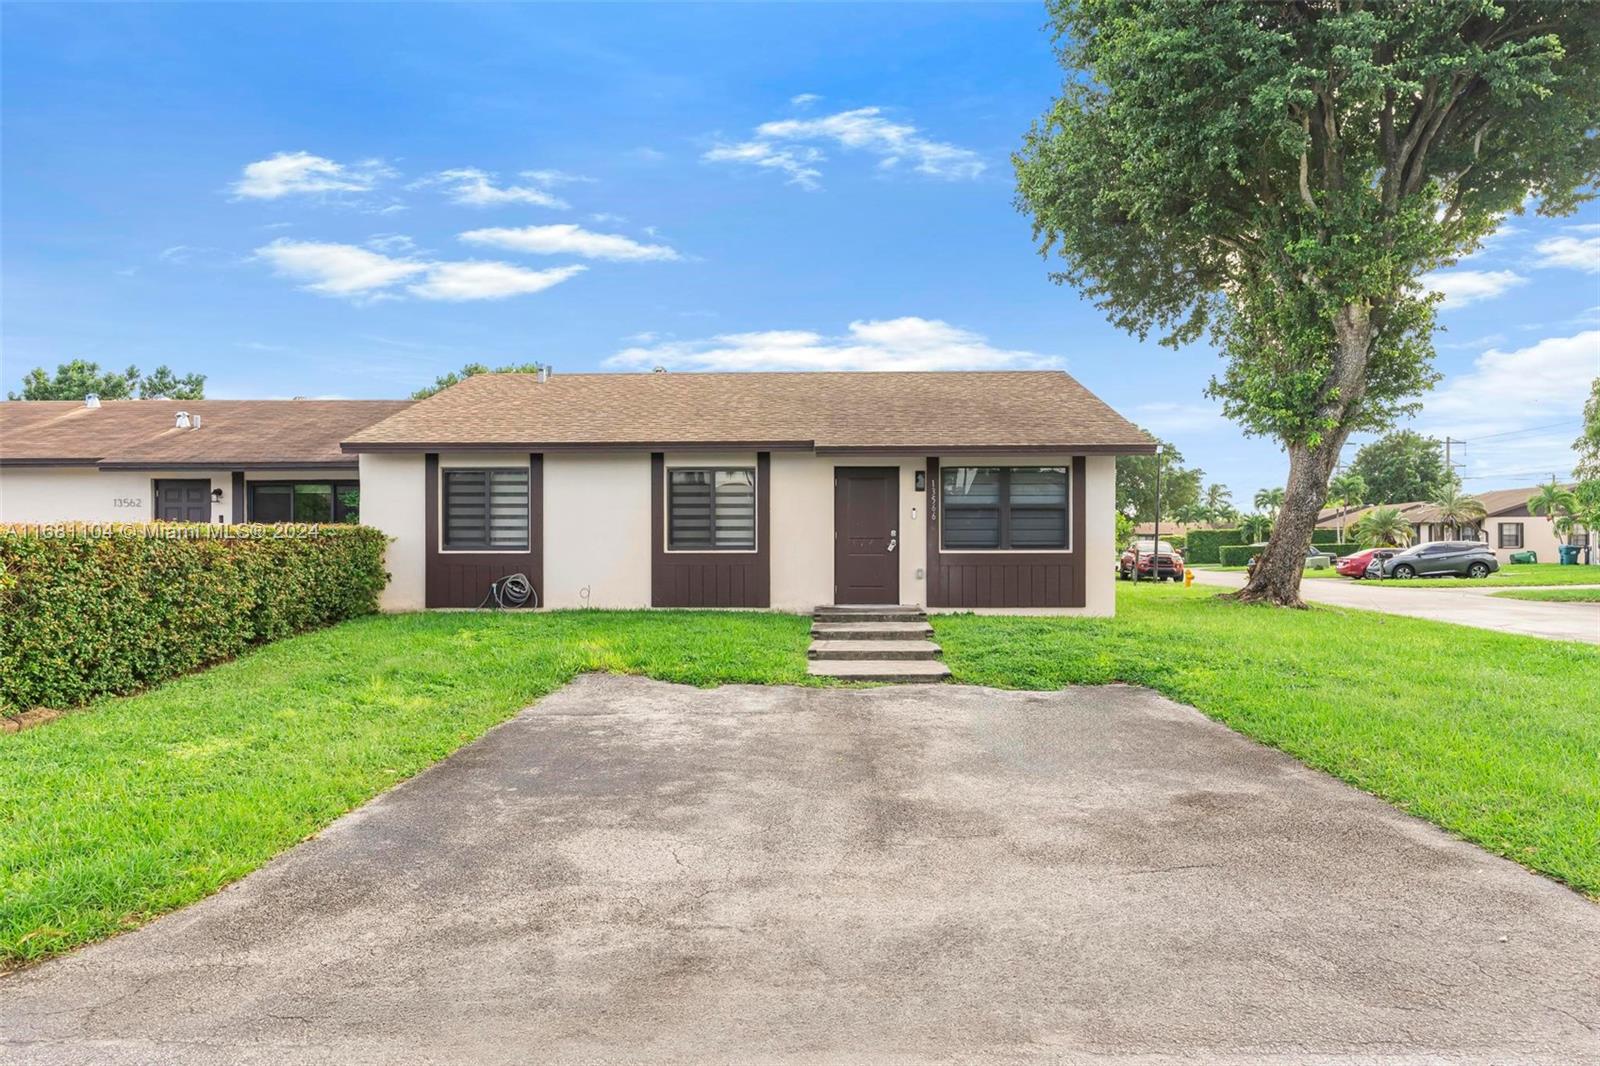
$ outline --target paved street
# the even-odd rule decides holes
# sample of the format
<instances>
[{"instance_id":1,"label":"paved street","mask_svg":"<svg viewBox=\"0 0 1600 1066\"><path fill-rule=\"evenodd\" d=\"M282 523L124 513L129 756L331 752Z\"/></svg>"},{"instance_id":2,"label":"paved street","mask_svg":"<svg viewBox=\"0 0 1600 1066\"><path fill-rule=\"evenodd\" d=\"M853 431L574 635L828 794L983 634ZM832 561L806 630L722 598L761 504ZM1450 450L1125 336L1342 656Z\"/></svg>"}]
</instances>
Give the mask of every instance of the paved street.
<instances>
[{"instance_id":1,"label":"paved street","mask_svg":"<svg viewBox=\"0 0 1600 1066\"><path fill-rule=\"evenodd\" d=\"M1448 588L1378 587L1378 583L1340 578L1306 578L1300 586L1304 600L1338 606L1359 608L1544 638L1600 644L1600 605L1530 601L1496 597L1491 594L1508 590L1504 587L1456 585ZM1240 572L1221 572L1196 568L1196 583L1237 588L1244 585L1245 575Z\"/></svg>"},{"instance_id":2,"label":"paved street","mask_svg":"<svg viewBox=\"0 0 1600 1066\"><path fill-rule=\"evenodd\" d=\"M218 895L121 937L0 980L0 1063L299 1064L606 1062L964 1062L1581 1063L1600 1059L1600 906L1152 693L1126 685L1027 694L948 685L849 690L735 686L706 691L629 677L586 676Z\"/></svg>"}]
</instances>

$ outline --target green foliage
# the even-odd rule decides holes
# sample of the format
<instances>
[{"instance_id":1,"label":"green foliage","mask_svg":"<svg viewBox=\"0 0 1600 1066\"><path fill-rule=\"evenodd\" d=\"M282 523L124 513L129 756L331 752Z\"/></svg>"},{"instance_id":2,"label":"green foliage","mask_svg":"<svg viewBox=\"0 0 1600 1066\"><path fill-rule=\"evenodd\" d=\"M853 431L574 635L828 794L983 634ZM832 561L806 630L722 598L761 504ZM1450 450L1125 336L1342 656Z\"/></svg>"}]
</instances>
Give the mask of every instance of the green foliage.
<instances>
[{"instance_id":1,"label":"green foliage","mask_svg":"<svg viewBox=\"0 0 1600 1066\"><path fill-rule=\"evenodd\" d=\"M1219 559L1222 566L1229 567L1246 566L1251 559L1259 554L1263 548L1259 545L1260 544L1224 545L1219 550Z\"/></svg>"},{"instance_id":2,"label":"green foliage","mask_svg":"<svg viewBox=\"0 0 1600 1066\"><path fill-rule=\"evenodd\" d=\"M1257 513L1244 516L1240 521L1239 528L1242 540L1246 543L1251 543L1265 541L1270 535L1274 524L1273 519L1270 515Z\"/></svg>"},{"instance_id":3,"label":"green foliage","mask_svg":"<svg viewBox=\"0 0 1600 1066\"><path fill-rule=\"evenodd\" d=\"M1220 563L1220 550L1221 546L1243 544L1244 540L1239 529L1192 530L1187 537L1187 550L1185 554L1186 562L1212 565Z\"/></svg>"},{"instance_id":4,"label":"green foliage","mask_svg":"<svg viewBox=\"0 0 1600 1066\"><path fill-rule=\"evenodd\" d=\"M1584 424L1582 433L1573 445L1578 457L1574 467L1574 474L1581 479L1600 480L1600 377L1596 377L1591 384L1590 395L1584 404L1583 415Z\"/></svg>"},{"instance_id":5,"label":"green foliage","mask_svg":"<svg viewBox=\"0 0 1600 1066\"><path fill-rule=\"evenodd\" d=\"M1578 498L1574 492L1557 483L1554 479L1549 483L1541 486L1538 492L1527 500L1528 510L1535 515L1544 515L1552 524L1564 515L1571 515L1579 506Z\"/></svg>"},{"instance_id":6,"label":"green foliage","mask_svg":"<svg viewBox=\"0 0 1600 1066\"><path fill-rule=\"evenodd\" d=\"M1339 531L1333 528L1318 528L1313 531L1311 543L1320 546L1324 546L1337 543L1339 539L1338 535Z\"/></svg>"},{"instance_id":7,"label":"green foliage","mask_svg":"<svg viewBox=\"0 0 1600 1066\"><path fill-rule=\"evenodd\" d=\"M1403 546L1409 544L1413 535L1412 527L1397 508L1380 506L1368 512L1349 527L1349 531L1364 548Z\"/></svg>"},{"instance_id":8,"label":"green foliage","mask_svg":"<svg viewBox=\"0 0 1600 1066\"><path fill-rule=\"evenodd\" d=\"M59 364L53 377L40 366L24 375L22 393L9 393L9 400L81 400L92 394L103 400L130 399L137 392L141 399L203 399L205 375L194 373L179 377L166 365L159 366L147 377L143 377L137 367L131 366L121 372L110 370L102 372L98 363L82 360Z\"/></svg>"},{"instance_id":9,"label":"green foliage","mask_svg":"<svg viewBox=\"0 0 1600 1066\"><path fill-rule=\"evenodd\" d=\"M1377 504L1395 504L1433 499L1454 480L1445 464L1442 447L1439 442L1410 430L1401 430L1384 436L1360 448L1350 469L1366 485L1365 502Z\"/></svg>"},{"instance_id":10,"label":"green foliage","mask_svg":"<svg viewBox=\"0 0 1600 1066\"><path fill-rule=\"evenodd\" d=\"M1253 504L1258 510L1275 517L1283 505L1285 498L1285 491L1283 487L1273 487L1258 490L1253 497Z\"/></svg>"},{"instance_id":11,"label":"green foliage","mask_svg":"<svg viewBox=\"0 0 1600 1066\"><path fill-rule=\"evenodd\" d=\"M535 374L544 368L542 364L536 363L514 364L493 368L481 363L467 363L457 372L449 372L436 378L433 384L416 390L410 397L415 400L421 400L433 395L472 376L489 373L518 373Z\"/></svg>"},{"instance_id":12,"label":"green foliage","mask_svg":"<svg viewBox=\"0 0 1600 1066\"><path fill-rule=\"evenodd\" d=\"M62 527L0 527L0 711L69 707L103 695L127 693L233 656L254 645L373 611L388 576L383 569L384 534L365 527L156 525Z\"/></svg>"},{"instance_id":13,"label":"green foliage","mask_svg":"<svg viewBox=\"0 0 1600 1066\"><path fill-rule=\"evenodd\" d=\"M1116 460L1116 508L1118 512L1132 516L1136 523L1155 521L1157 457L1153 455L1119 455ZM1160 502L1163 519L1198 502L1203 471L1197 468L1184 468L1182 453L1172 445L1158 439L1160 450Z\"/></svg>"},{"instance_id":14,"label":"green foliage","mask_svg":"<svg viewBox=\"0 0 1600 1066\"><path fill-rule=\"evenodd\" d=\"M1132 519L1118 510L1115 514L1115 539L1114 543L1116 550L1119 552L1134 539L1136 523Z\"/></svg>"},{"instance_id":15,"label":"green foliage","mask_svg":"<svg viewBox=\"0 0 1600 1066\"><path fill-rule=\"evenodd\" d=\"M1365 481L1360 474L1353 470L1346 470L1334 475L1330 480L1327 506L1335 508L1344 508L1359 507L1365 503L1368 495L1368 489Z\"/></svg>"},{"instance_id":16,"label":"green foliage","mask_svg":"<svg viewBox=\"0 0 1600 1066\"><path fill-rule=\"evenodd\" d=\"M1436 507L1437 516L1435 521L1451 526L1459 537L1465 531L1475 529L1486 516L1486 509L1480 500L1462 492L1453 478L1429 500Z\"/></svg>"},{"instance_id":17,"label":"green foliage","mask_svg":"<svg viewBox=\"0 0 1600 1066\"><path fill-rule=\"evenodd\" d=\"M1202 500L1202 506L1205 512L1205 520L1214 525L1223 525L1235 515L1231 500L1231 492L1226 486L1214 483L1206 487Z\"/></svg>"}]
</instances>

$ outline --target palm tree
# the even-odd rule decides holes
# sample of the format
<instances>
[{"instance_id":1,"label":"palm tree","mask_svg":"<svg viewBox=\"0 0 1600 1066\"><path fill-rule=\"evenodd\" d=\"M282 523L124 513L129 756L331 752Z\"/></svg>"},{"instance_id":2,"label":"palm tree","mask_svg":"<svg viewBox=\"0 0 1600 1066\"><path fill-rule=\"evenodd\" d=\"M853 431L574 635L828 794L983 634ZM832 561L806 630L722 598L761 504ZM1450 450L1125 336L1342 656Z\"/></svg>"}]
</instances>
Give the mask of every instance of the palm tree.
<instances>
[{"instance_id":1,"label":"palm tree","mask_svg":"<svg viewBox=\"0 0 1600 1066\"><path fill-rule=\"evenodd\" d=\"M1356 521L1350 529L1364 547L1373 548L1403 546L1411 541L1412 529L1397 507L1377 507Z\"/></svg>"},{"instance_id":2,"label":"palm tree","mask_svg":"<svg viewBox=\"0 0 1600 1066\"><path fill-rule=\"evenodd\" d=\"M1273 523L1272 519L1268 515L1257 513L1246 516L1240 520L1239 527L1245 542L1252 544L1264 541L1270 536Z\"/></svg>"},{"instance_id":3,"label":"palm tree","mask_svg":"<svg viewBox=\"0 0 1600 1066\"><path fill-rule=\"evenodd\" d=\"M1225 520L1232 513L1231 500L1231 492L1223 485L1214 483L1206 488L1203 500L1203 504L1209 516L1211 524L1215 527Z\"/></svg>"},{"instance_id":4,"label":"palm tree","mask_svg":"<svg viewBox=\"0 0 1600 1066\"><path fill-rule=\"evenodd\" d=\"M1455 484L1447 484L1440 488L1432 501L1440 524L1449 525L1459 538L1464 528L1472 527L1474 531L1486 516L1486 508L1477 498L1463 494Z\"/></svg>"},{"instance_id":5,"label":"palm tree","mask_svg":"<svg viewBox=\"0 0 1600 1066\"><path fill-rule=\"evenodd\" d=\"M1345 541L1345 519L1351 506L1359 506L1363 504L1368 489L1362 476L1351 469L1335 475L1330 481L1328 505L1339 509L1339 541Z\"/></svg>"},{"instance_id":6,"label":"palm tree","mask_svg":"<svg viewBox=\"0 0 1600 1066\"><path fill-rule=\"evenodd\" d=\"M1554 527L1562 513L1570 516L1578 507L1578 502L1574 493L1560 485L1552 478L1551 482L1541 486L1537 494L1529 498L1527 505L1531 514L1545 515Z\"/></svg>"},{"instance_id":7,"label":"palm tree","mask_svg":"<svg viewBox=\"0 0 1600 1066\"><path fill-rule=\"evenodd\" d=\"M1265 512L1275 519L1285 500L1285 490L1281 487L1266 489L1258 490L1253 499L1254 506L1260 510Z\"/></svg>"},{"instance_id":8,"label":"palm tree","mask_svg":"<svg viewBox=\"0 0 1600 1066\"><path fill-rule=\"evenodd\" d=\"M1204 520L1207 512L1200 503L1189 503L1175 509L1172 516L1175 522L1186 527L1197 525Z\"/></svg>"}]
</instances>

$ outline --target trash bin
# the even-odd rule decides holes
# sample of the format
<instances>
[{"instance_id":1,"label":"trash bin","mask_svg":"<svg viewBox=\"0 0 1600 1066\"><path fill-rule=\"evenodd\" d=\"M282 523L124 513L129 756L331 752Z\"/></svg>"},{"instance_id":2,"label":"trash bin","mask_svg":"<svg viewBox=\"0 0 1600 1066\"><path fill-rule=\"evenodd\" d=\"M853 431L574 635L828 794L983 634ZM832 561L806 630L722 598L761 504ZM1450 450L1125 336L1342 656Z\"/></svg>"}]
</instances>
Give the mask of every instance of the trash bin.
<instances>
[{"instance_id":1,"label":"trash bin","mask_svg":"<svg viewBox=\"0 0 1600 1066\"><path fill-rule=\"evenodd\" d=\"M1559 557L1559 563L1562 565L1576 565L1579 561L1580 547L1575 545L1562 545L1558 547Z\"/></svg>"},{"instance_id":2,"label":"trash bin","mask_svg":"<svg viewBox=\"0 0 1600 1066\"><path fill-rule=\"evenodd\" d=\"M1510 555L1509 561L1514 564L1529 564L1537 562L1537 553L1531 550L1514 552Z\"/></svg>"}]
</instances>

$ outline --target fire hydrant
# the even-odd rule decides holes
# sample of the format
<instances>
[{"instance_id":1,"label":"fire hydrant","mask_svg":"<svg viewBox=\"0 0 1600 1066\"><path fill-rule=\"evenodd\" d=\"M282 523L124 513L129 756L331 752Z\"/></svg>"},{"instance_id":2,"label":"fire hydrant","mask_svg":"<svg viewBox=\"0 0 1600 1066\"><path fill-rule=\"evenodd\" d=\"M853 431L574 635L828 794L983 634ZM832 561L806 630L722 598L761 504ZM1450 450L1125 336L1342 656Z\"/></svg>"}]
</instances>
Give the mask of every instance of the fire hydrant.
<instances>
[{"instance_id":1,"label":"fire hydrant","mask_svg":"<svg viewBox=\"0 0 1600 1066\"><path fill-rule=\"evenodd\" d=\"M1186 588L1191 587L1194 581L1194 570L1187 568L1185 569L1184 584Z\"/></svg>"}]
</instances>

